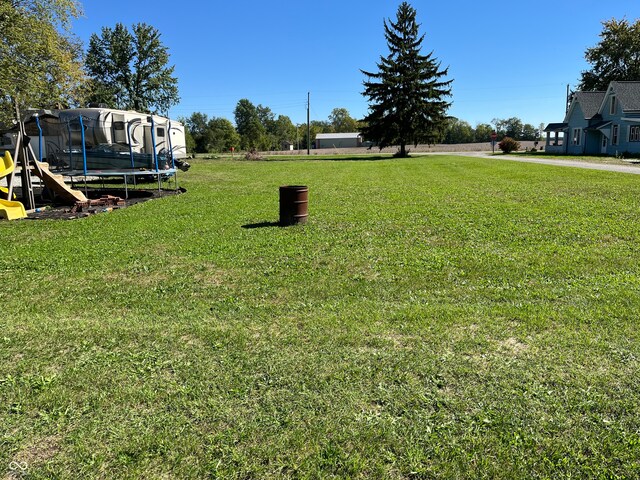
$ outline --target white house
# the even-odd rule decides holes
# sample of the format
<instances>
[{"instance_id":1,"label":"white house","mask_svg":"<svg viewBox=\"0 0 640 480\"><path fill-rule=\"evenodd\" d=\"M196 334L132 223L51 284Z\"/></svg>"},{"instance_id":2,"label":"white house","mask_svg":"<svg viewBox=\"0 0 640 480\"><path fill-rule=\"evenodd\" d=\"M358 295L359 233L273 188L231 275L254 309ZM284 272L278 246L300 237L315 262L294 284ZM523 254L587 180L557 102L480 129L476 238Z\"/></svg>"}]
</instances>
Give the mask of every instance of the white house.
<instances>
[{"instance_id":1,"label":"white house","mask_svg":"<svg viewBox=\"0 0 640 480\"><path fill-rule=\"evenodd\" d=\"M329 148L345 148L362 147L362 135L359 133L331 133L327 134L316 134L316 149Z\"/></svg>"}]
</instances>

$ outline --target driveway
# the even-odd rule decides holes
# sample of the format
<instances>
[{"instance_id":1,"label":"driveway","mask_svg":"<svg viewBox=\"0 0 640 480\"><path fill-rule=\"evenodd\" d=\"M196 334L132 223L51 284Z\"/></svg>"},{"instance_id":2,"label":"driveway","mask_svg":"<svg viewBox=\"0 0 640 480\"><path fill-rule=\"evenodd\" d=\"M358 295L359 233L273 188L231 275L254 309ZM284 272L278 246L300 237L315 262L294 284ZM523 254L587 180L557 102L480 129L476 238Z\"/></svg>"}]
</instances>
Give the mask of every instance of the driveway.
<instances>
[{"instance_id":1,"label":"driveway","mask_svg":"<svg viewBox=\"0 0 640 480\"><path fill-rule=\"evenodd\" d=\"M459 152L454 154L457 155L490 158L495 160L504 161L514 161L528 163L533 163L556 166L569 167L608 171L621 173L640 174L640 164L619 165L613 164L602 164L576 160L545 159L539 158L504 155L494 155L484 152Z\"/></svg>"}]
</instances>

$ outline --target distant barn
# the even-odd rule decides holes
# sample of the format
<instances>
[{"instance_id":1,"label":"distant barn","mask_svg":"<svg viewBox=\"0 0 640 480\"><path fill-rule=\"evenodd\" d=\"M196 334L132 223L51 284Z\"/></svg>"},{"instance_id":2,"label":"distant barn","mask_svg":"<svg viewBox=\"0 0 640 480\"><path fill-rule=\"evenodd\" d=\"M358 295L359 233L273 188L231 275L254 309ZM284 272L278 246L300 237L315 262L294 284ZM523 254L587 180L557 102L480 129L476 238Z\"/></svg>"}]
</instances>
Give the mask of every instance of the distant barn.
<instances>
[{"instance_id":1,"label":"distant barn","mask_svg":"<svg viewBox=\"0 0 640 480\"><path fill-rule=\"evenodd\" d=\"M316 134L316 149L331 148L345 148L362 147L362 135L359 133L332 133L328 134Z\"/></svg>"}]
</instances>

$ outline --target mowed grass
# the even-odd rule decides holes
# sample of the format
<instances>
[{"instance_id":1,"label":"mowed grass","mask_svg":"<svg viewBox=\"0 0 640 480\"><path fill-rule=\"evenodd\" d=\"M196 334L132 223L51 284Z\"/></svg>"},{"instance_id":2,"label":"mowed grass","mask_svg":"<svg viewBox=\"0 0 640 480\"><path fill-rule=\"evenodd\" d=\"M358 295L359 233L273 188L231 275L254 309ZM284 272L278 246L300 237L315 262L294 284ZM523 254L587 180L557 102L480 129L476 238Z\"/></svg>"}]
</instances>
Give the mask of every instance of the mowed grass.
<instances>
[{"instance_id":1,"label":"mowed grass","mask_svg":"<svg viewBox=\"0 0 640 480\"><path fill-rule=\"evenodd\" d=\"M640 315L640 185L637 176L453 156L431 156L402 160L352 161L198 161L179 180L188 193L74 221L0 222L0 474L10 478L444 478L577 478L640 478L640 399L638 319ZM309 221L305 226L278 228L278 185L303 184L310 186Z\"/></svg>"}]
</instances>

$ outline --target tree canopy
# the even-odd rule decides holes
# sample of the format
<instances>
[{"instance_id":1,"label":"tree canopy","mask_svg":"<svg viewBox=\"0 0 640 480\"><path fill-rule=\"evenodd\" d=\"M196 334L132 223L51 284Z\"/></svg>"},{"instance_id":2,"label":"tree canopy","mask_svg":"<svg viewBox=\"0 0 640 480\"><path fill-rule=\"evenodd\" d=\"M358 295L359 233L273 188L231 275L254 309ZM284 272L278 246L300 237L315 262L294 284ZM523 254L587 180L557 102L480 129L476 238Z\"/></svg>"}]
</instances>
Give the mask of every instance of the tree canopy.
<instances>
[{"instance_id":1,"label":"tree canopy","mask_svg":"<svg viewBox=\"0 0 640 480\"><path fill-rule=\"evenodd\" d=\"M160 32L152 26L142 23L134 24L130 32L123 24L119 23L113 28L103 27L100 35L93 33L90 38L86 59L86 70L91 79L90 101L103 103L112 108L131 109L142 112L167 114L170 107L178 103L179 99L177 80L173 75L175 67L169 65L169 52L167 47L162 44Z\"/></svg>"},{"instance_id":2,"label":"tree canopy","mask_svg":"<svg viewBox=\"0 0 640 480\"><path fill-rule=\"evenodd\" d=\"M404 1L398 8L396 21L384 21L384 30L389 53L386 57L379 57L378 72L369 72L361 70L368 78L364 83L363 95L369 98L369 111L364 120L366 124L362 131L366 139L375 142L381 149L393 145L399 145L398 156L407 156L408 152L406 148L407 144L434 143L441 138L447 123L446 111L451 104L444 99L451 95L450 87L452 80L442 80L448 73L448 69L440 69L440 64L433 56L433 51L427 55L420 54L424 36L419 34L419 25L416 21L416 10Z\"/></svg>"},{"instance_id":3,"label":"tree canopy","mask_svg":"<svg viewBox=\"0 0 640 480\"><path fill-rule=\"evenodd\" d=\"M507 119L503 119L493 118L492 123L499 138L508 137L517 140L535 140L539 138L540 133L532 124L524 124L518 117L512 117Z\"/></svg>"},{"instance_id":4,"label":"tree canopy","mask_svg":"<svg viewBox=\"0 0 640 480\"><path fill-rule=\"evenodd\" d=\"M494 130L492 126L485 123L481 123L475 126L474 133L474 142L487 142L491 140L491 135Z\"/></svg>"},{"instance_id":5,"label":"tree canopy","mask_svg":"<svg viewBox=\"0 0 640 480\"><path fill-rule=\"evenodd\" d=\"M444 143L448 144L471 143L475 141L475 132L469 123L454 117L450 117L448 120L447 126L445 130Z\"/></svg>"},{"instance_id":6,"label":"tree canopy","mask_svg":"<svg viewBox=\"0 0 640 480\"><path fill-rule=\"evenodd\" d=\"M238 102L234 111L236 129L241 139L240 145L242 149L247 150L256 149L260 149L263 141L262 137L266 134L266 130L262 123L256 106L247 99L241 99Z\"/></svg>"},{"instance_id":7,"label":"tree canopy","mask_svg":"<svg viewBox=\"0 0 640 480\"><path fill-rule=\"evenodd\" d=\"M82 94L83 77L81 57L82 49L79 41L70 31L70 21L82 14L81 5L75 0L1 0L0 5L0 84L0 122L8 123L15 115L15 104L22 109L29 106L46 107L57 105L67 106L77 104Z\"/></svg>"},{"instance_id":8,"label":"tree canopy","mask_svg":"<svg viewBox=\"0 0 640 480\"><path fill-rule=\"evenodd\" d=\"M600 41L596 46L586 49L585 58L592 68L582 73L579 89L590 91L606 90L611 81L635 81L640 80L640 18L632 23L625 19L620 20L613 19L602 22L604 28L600 34Z\"/></svg>"},{"instance_id":9,"label":"tree canopy","mask_svg":"<svg viewBox=\"0 0 640 480\"><path fill-rule=\"evenodd\" d=\"M272 150L279 150L283 148L285 143L293 143L296 137L296 128L289 117L281 115L276 117L269 107L260 105L256 106L247 99L242 99L237 103L234 113L237 132L240 136L240 145L241 149L250 150L254 149L263 151Z\"/></svg>"},{"instance_id":10,"label":"tree canopy","mask_svg":"<svg viewBox=\"0 0 640 480\"><path fill-rule=\"evenodd\" d=\"M334 133L341 133L360 132L361 126L357 120L351 117L347 109L345 108L334 108L329 116L329 121L331 124L332 129Z\"/></svg>"},{"instance_id":11,"label":"tree canopy","mask_svg":"<svg viewBox=\"0 0 640 480\"><path fill-rule=\"evenodd\" d=\"M185 125L187 130L193 141L192 150L198 153L217 152L228 152L233 147L238 147L240 143L240 139L233 125L229 120L220 117L216 117L209 119L207 115L199 112L195 112L189 118L181 120Z\"/></svg>"}]
</instances>

